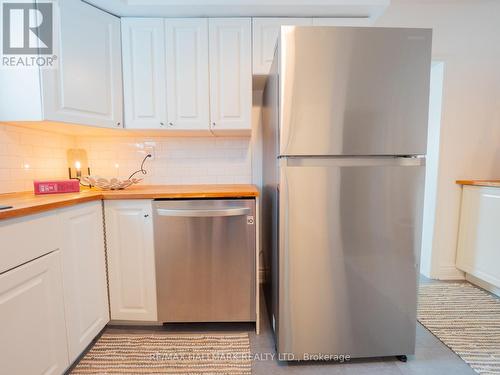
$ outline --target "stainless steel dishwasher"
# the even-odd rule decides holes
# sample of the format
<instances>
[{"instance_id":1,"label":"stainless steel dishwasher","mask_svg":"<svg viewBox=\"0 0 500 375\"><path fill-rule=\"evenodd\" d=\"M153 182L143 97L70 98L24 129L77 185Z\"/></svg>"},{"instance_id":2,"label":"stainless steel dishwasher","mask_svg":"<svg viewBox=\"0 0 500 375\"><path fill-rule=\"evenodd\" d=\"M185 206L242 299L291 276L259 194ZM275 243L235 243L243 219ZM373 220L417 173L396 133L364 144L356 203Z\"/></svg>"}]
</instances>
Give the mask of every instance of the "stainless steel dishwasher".
<instances>
[{"instance_id":1,"label":"stainless steel dishwasher","mask_svg":"<svg viewBox=\"0 0 500 375\"><path fill-rule=\"evenodd\" d=\"M195 199L191 200L154 200L154 219L158 320L162 322L218 322L255 321L255 199Z\"/></svg>"}]
</instances>

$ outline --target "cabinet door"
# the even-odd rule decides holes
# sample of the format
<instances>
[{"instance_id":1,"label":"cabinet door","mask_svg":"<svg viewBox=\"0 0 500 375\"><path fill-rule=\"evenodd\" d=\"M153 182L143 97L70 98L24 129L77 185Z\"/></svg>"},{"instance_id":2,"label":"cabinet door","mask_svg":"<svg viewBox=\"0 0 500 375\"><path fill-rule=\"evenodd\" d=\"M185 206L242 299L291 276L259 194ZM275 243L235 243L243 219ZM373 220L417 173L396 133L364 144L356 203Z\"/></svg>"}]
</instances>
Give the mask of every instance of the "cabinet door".
<instances>
[{"instance_id":1,"label":"cabinet door","mask_svg":"<svg viewBox=\"0 0 500 375\"><path fill-rule=\"evenodd\" d=\"M312 25L315 26L370 26L373 24L373 20L367 17L351 18L344 18L342 17L338 18L330 17L332 18L324 17L326 18L320 17L313 17L312 20Z\"/></svg>"},{"instance_id":2,"label":"cabinet door","mask_svg":"<svg viewBox=\"0 0 500 375\"><path fill-rule=\"evenodd\" d=\"M498 231L500 219L500 189L496 188L469 186L464 186L463 189L460 224L458 240L457 257L457 268L458 268L472 275L497 287L500 287L500 231Z\"/></svg>"},{"instance_id":3,"label":"cabinet door","mask_svg":"<svg viewBox=\"0 0 500 375\"><path fill-rule=\"evenodd\" d=\"M165 22L167 87L168 127L175 129L208 129L209 123L209 84L208 61L208 19L194 19L167 19Z\"/></svg>"},{"instance_id":4,"label":"cabinet door","mask_svg":"<svg viewBox=\"0 0 500 375\"><path fill-rule=\"evenodd\" d=\"M123 79L124 85L125 128L154 129L161 128L166 125L166 91L164 37L164 23L162 19L132 18L122 18Z\"/></svg>"},{"instance_id":5,"label":"cabinet door","mask_svg":"<svg viewBox=\"0 0 500 375\"><path fill-rule=\"evenodd\" d=\"M0 275L0 361L2 374L24 374L57 375L62 374L69 365L67 349L60 257L59 251L55 251Z\"/></svg>"},{"instance_id":6,"label":"cabinet door","mask_svg":"<svg viewBox=\"0 0 500 375\"><path fill-rule=\"evenodd\" d=\"M152 209L150 200L123 200L121 201L105 201L106 238L108 257L108 269L111 319L116 320L145 321L157 321L156 288L153 237Z\"/></svg>"},{"instance_id":7,"label":"cabinet door","mask_svg":"<svg viewBox=\"0 0 500 375\"><path fill-rule=\"evenodd\" d=\"M45 120L51 120L107 127L120 127L122 123L122 82L120 36L120 22L118 18L78 0L59 1L60 15L60 47L58 59L59 65L58 69L46 69L42 71L44 114Z\"/></svg>"},{"instance_id":8,"label":"cabinet door","mask_svg":"<svg viewBox=\"0 0 500 375\"><path fill-rule=\"evenodd\" d=\"M210 87L210 93L211 125L213 129L251 129L252 85L251 58L251 18L214 18L209 20L209 35Z\"/></svg>"},{"instance_id":9,"label":"cabinet door","mask_svg":"<svg viewBox=\"0 0 500 375\"><path fill-rule=\"evenodd\" d=\"M312 22L311 18L253 18L253 75L265 75L269 74L274 55L275 50L278 37L281 26L288 25L309 26Z\"/></svg>"},{"instance_id":10,"label":"cabinet door","mask_svg":"<svg viewBox=\"0 0 500 375\"><path fill-rule=\"evenodd\" d=\"M100 202L93 202L68 208L61 211L61 226L63 234L63 245L62 250L64 290L69 355L70 363L75 360L91 342L108 322L109 318L106 273L102 210Z\"/></svg>"}]
</instances>

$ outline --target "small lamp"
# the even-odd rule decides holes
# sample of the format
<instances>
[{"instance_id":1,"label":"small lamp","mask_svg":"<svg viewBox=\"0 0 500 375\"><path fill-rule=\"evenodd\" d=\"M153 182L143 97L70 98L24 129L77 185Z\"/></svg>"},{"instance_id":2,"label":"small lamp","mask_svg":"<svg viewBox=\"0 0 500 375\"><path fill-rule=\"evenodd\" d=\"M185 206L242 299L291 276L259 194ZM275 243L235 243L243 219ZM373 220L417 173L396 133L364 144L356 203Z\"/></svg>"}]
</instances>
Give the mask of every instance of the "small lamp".
<instances>
[{"instance_id":1,"label":"small lamp","mask_svg":"<svg viewBox=\"0 0 500 375\"><path fill-rule=\"evenodd\" d=\"M88 164L87 154L84 149L68 149L67 152L68 169L69 179L76 179L80 180L84 176L90 175L90 168Z\"/></svg>"}]
</instances>

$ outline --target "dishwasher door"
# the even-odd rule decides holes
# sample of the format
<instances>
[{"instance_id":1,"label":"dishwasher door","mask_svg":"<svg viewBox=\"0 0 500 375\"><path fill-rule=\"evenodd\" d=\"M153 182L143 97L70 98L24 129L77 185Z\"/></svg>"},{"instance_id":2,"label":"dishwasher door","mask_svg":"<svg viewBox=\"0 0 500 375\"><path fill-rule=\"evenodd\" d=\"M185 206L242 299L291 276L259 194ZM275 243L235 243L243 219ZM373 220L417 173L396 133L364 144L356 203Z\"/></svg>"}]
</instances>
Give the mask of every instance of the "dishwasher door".
<instances>
[{"instance_id":1,"label":"dishwasher door","mask_svg":"<svg viewBox=\"0 0 500 375\"><path fill-rule=\"evenodd\" d=\"M220 322L255 321L256 314L255 307L255 199L235 199L221 200L202 199L198 200L154 200L154 219L158 320L162 322Z\"/></svg>"}]
</instances>

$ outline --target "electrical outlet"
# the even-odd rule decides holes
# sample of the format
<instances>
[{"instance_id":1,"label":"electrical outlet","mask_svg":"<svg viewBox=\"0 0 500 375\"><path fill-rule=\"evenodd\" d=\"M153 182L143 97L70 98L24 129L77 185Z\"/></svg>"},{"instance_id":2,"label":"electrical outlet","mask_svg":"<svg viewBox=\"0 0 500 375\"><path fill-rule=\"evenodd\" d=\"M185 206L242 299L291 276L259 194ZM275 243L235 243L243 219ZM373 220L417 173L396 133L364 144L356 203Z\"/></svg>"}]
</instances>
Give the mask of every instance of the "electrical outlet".
<instances>
[{"instance_id":1,"label":"electrical outlet","mask_svg":"<svg viewBox=\"0 0 500 375\"><path fill-rule=\"evenodd\" d=\"M144 141L144 148L143 148L145 155L148 154L152 155L151 156L150 160L154 160L155 158L155 146L156 146L155 142L146 141L145 143Z\"/></svg>"}]
</instances>

